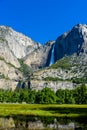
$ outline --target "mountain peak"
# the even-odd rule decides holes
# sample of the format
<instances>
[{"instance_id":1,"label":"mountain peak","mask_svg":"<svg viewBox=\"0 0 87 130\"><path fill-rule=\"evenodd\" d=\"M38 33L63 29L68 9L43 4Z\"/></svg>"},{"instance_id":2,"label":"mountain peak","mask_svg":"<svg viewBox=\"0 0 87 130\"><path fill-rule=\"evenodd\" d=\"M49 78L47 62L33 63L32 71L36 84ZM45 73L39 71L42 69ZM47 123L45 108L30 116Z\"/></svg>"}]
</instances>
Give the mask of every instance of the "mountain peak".
<instances>
[{"instance_id":1,"label":"mountain peak","mask_svg":"<svg viewBox=\"0 0 87 130\"><path fill-rule=\"evenodd\" d=\"M83 24L79 23L81 24L77 24L72 28L76 29L74 28L87 28L87 25L85 24Z\"/></svg>"},{"instance_id":2,"label":"mountain peak","mask_svg":"<svg viewBox=\"0 0 87 130\"><path fill-rule=\"evenodd\" d=\"M22 57L23 62L29 66L34 71L38 70L38 68L43 68L53 64L58 60L59 63L59 59L61 60L62 58L71 57L70 60L70 64L71 63L76 64L78 58L78 63L82 63L80 65L86 65L87 63L87 25L85 24L76 24L70 31L65 33L59 37L58 37L56 41L49 40L46 44L42 45L38 44L40 43L35 42L30 38L26 36L21 33L17 32L10 27L4 26L0 26L0 73L2 77L2 79L0 80L3 84L0 85L1 86L5 86L5 81L7 82L6 89L8 86L8 82L6 79L9 79L9 82L15 83L10 85L9 85L12 89L11 85L16 87L20 80L20 79L25 80L22 73L19 68L20 66L21 68L18 58L21 59ZM49 76L58 76L60 73L60 77L63 75L62 70L57 73L55 72L58 70L52 70L52 75L49 71ZM64 59L61 63L66 69L67 65L65 62L69 62L69 61L68 61ZM45 77L43 76L44 74L44 70L43 73L42 77ZM75 72L78 74L79 76L79 72ZM85 70L87 68L84 66ZM46 76L48 76L48 74L45 75ZM2 82L1 80L3 79L4 79ZM47 83L43 83L46 84L47 86ZM40 87L43 86L42 84ZM62 78L65 79L65 77ZM36 82L35 85L36 87Z\"/></svg>"},{"instance_id":3,"label":"mountain peak","mask_svg":"<svg viewBox=\"0 0 87 130\"><path fill-rule=\"evenodd\" d=\"M65 56L66 55L71 55L75 53L77 53L79 55L81 53L85 53L86 55L87 51L87 25L85 24L79 24L75 25L72 29L72 30L67 33L65 33L59 37L58 37L56 41L55 52L56 57L55 55L55 61ZM66 34L68 35L65 35Z\"/></svg>"},{"instance_id":4,"label":"mountain peak","mask_svg":"<svg viewBox=\"0 0 87 130\"><path fill-rule=\"evenodd\" d=\"M78 24L74 26L72 30L73 32L73 30L76 31L76 30L81 34L84 36L85 35L87 35L87 25L85 24Z\"/></svg>"},{"instance_id":5,"label":"mountain peak","mask_svg":"<svg viewBox=\"0 0 87 130\"><path fill-rule=\"evenodd\" d=\"M6 26L0 26L0 38L4 39L8 42L8 46L9 48L12 52L17 58L22 58L26 56L26 55L30 53L34 50L38 48L40 45L39 43L34 42L31 38L26 36L21 33L17 32L10 27Z\"/></svg>"}]
</instances>

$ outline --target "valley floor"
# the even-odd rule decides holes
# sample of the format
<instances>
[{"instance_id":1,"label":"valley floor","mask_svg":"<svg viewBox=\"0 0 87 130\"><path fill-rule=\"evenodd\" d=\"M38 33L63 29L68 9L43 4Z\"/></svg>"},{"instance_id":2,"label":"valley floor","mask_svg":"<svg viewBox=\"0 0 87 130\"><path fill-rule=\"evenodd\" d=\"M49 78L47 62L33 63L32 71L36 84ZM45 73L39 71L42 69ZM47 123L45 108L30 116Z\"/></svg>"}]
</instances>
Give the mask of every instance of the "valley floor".
<instances>
[{"instance_id":1,"label":"valley floor","mask_svg":"<svg viewBox=\"0 0 87 130\"><path fill-rule=\"evenodd\" d=\"M79 117L87 117L87 105L73 105L75 104L71 105L73 104L69 105L65 104L61 105L52 104L51 106L51 104L47 105L39 104L0 104L0 116L3 117L12 116L10 117L15 116L19 116L17 115L21 116L19 115L24 116L44 116L51 117L49 116L54 117L68 117L72 118Z\"/></svg>"}]
</instances>

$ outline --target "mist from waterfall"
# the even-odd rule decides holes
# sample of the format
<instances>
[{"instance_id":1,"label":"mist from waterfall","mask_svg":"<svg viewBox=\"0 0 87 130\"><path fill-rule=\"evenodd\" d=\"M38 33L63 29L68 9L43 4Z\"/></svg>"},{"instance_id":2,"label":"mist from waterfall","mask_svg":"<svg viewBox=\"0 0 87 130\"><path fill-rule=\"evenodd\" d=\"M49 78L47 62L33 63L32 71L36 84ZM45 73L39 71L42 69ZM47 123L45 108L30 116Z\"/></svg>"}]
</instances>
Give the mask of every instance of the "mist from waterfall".
<instances>
[{"instance_id":1,"label":"mist from waterfall","mask_svg":"<svg viewBox=\"0 0 87 130\"><path fill-rule=\"evenodd\" d=\"M54 56L54 52L55 44L53 44L51 54L50 63L49 61L49 66L50 66L55 63Z\"/></svg>"}]
</instances>

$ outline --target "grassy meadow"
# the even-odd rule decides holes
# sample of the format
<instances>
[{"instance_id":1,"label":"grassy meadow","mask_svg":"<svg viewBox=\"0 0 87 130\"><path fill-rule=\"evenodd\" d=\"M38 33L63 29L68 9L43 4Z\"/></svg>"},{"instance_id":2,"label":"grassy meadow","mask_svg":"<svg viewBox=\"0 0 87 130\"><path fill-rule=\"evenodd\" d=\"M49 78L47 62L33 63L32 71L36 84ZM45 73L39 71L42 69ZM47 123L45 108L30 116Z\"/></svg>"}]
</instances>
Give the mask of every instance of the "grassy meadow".
<instances>
[{"instance_id":1,"label":"grassy meadow","mask_svg":"<svg viewBox=\"0 0 87 130\"><path fill-rule=\"evenodd\" d=\"M49 116L58 117L73 117L71 118L76 117L83 116L87 117L87 105L65 105L67 104L59 105L52 104L47 105L41 104L0 104L0 115L1 117L21 115L24 116L44 116L51 117Z\"/></svg>"}]
</instances>

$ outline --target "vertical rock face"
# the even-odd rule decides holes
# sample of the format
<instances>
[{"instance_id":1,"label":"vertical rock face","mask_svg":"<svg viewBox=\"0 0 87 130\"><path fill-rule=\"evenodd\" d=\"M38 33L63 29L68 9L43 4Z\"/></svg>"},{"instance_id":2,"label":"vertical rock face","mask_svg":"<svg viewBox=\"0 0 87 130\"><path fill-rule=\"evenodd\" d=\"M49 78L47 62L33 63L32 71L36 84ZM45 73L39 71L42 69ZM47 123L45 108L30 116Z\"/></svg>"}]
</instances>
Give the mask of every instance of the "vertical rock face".
<instances>
[{"instance_id":1,"label":"vertical rock face","mask_svg":"<svg viewBox=\"0 0 87 130\"><path fill-rule=\"evenodd\" d=\"M59 60L60 59L66 55L72 55L73 53L77 53L78 56L81 52L84 53L82 52L87 52L87 25L78 24L77 26L76 24L76 26L72 28L72 30L66 33L65 33L59 37L57 39L55 45L55 61Z\"/></svg>"}]
</instances>

